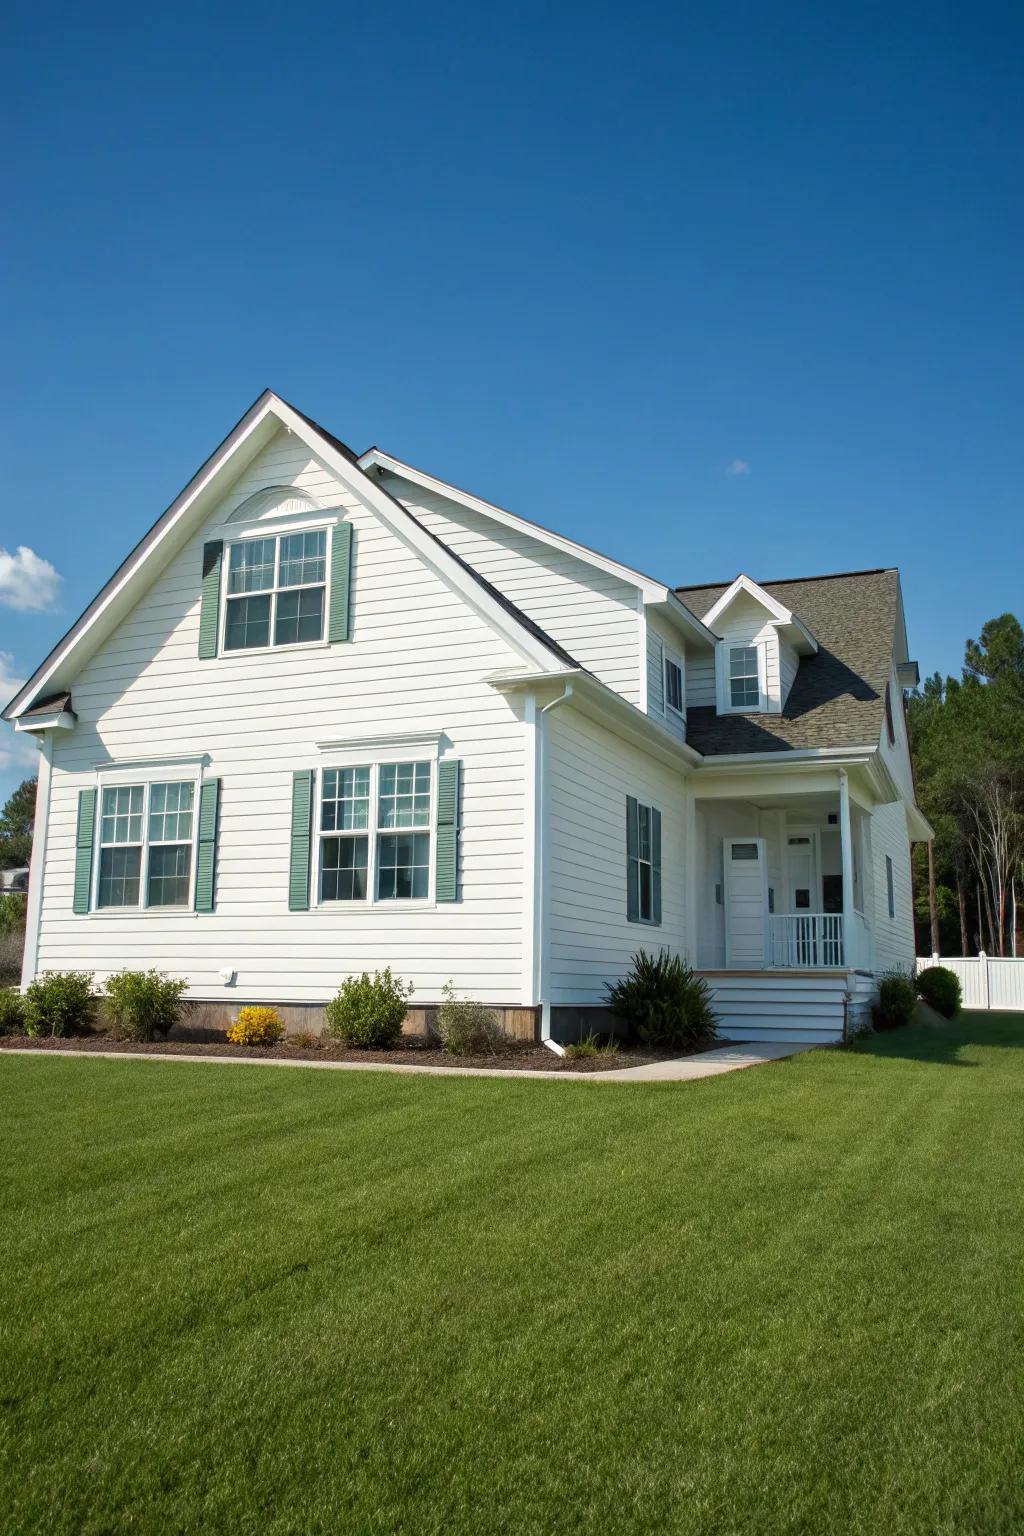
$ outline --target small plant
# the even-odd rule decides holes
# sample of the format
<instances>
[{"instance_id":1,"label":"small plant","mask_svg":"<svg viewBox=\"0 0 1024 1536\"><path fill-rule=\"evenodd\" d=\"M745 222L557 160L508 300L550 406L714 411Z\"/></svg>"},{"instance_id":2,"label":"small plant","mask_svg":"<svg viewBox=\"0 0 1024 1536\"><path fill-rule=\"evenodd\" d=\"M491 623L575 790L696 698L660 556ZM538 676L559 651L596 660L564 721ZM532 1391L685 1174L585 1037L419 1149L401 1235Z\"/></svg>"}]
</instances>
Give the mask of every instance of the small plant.
<instances>
[{"instance_id":1,"label":"small plant","mask_svg":"<svg viewBox=\"0 0 1024 1536\"><path fill-rule=\"evenodd\" d=\"M565 1057L571 1060L591 1059L606 1056L616 1056L619 1052L619 1042L613 1037L603 1038L592 1031L578 1041L565 1046Z\"/></svg>"},{"instance_id":2,"label":"small plant","mask_svg":"<svg viewBox=\"0 0 1024 1536\"><path fill-rule=\"evenodd\" d=\"M612 1011L628 1028L633 1035L648 1046L668 1050L689 1049L714 1041L716 1020L707 983L677 957L662 949L656 958L642 951L633 956L631 973L614 984L606 984L608 1003Z\"/></svg>"},{"instance_id":3,"label":"small plant","mask_svg":"<svg viewBox=\"0 0 1024 1536\"><path fill-rule=\"evenodd\" d=\"M123 971L110 976L104 985L104 1005L114 1036L125 1041L147 1042L166 1037L174 1025L180 1022L188 1005L182 1001L188 984L184 979L171 977L152 969L147 971Z\"/></svg>"},{"instance_id":4,"label":"small plant","mask_svg":"<svg viewBox=\"0 0 1024 1536\"><path fill-rule=\"evenodd\" d=\"M315 1049L320 1041L320 1036L310 1030L300 1030L289 1036L286 1043L300 1049Z\"/></svg>"},{"instance_id":5,"label":"small plant","mask_svg":"<svg viewBox=\"0 0 1024 1536\"><path fill-rule=\"evenodd\" d=\"M388 1049L398 1041L407 1009L407 1001L413 992L413 986L393 976L390 966L370 977L365 971L358 977L349 977L325 1007L325 1031L349 1046L370 1049Z\"/></svg>"},{"instance_id":6,"label":"small plant","mask_svg":"<svg viewBox=\"0 0 1024 1536\"><path fill-rule=\"evenodd\" d=\"M447 982L442 989L445 1000L438 1012L436 1029L445 1050L454 1055L461 1055L488 1052L492 1054L504 1043L504 1032L497 1014L494 1010L479 1002L467 999L459 999L451 982Z\"/></svg>"},{"instance_id":7,"label":"small plant","mask_svg":"<svg viewBox=\"0 0 1024 1536\"><path fill-rule=\"evenodd\" d=\"M285 1034L285 1026L277 1010L273 1007L249 1005L241 1008L235 1020L227 1032L226 1038L230 1043L248 1046L274 1046Z\"/></svg>"},{"instance_id":8,"label":"small plant","mask_svg":"<svg viewBox=\"0 0 1024 1536\"><path fill-rule=\"evenodd\" d=\"M90 1029L95 1003L92 991L93 973L74 971L61 972L49 971L31 981L24 996L24 1014L26 1033L33 1036L69 1037L86 1033Z\"/></svg>"},{"instance_id":9,"label":"small plant","mask_svg":"<svg viewBox=\"0 0 1024 1536\"><path fill-rule=\"evenodd\" d=\"M20 1034L24 1027L24 1002L20 993L11 989L0 989L0 1036Z\"/></svg>"},{"instance_id":10,"label":"small plant","mask_svg":"<svg viewBox=\"0 0 1024 1536\"><path fill-rule=\"evenodd\" d=\"M915 988L912 979L899 969L885 973L880 979L878 1000L873 1011L873 1015L876 1028L886 1030L902 1027L909 1023L913 1015L916 1004Z\"/></svg>"},{"instance_id":11,"label":"small plant","mask_svg":"<svg viewBox=\"0 0 1024 1536\"><path fill-rule=\"evenodd\" d=\"M962 1006L962 992L959 978L951 969L941 966L931 966L920 972L916 979L916 987L918 995L939 1014L948 1019L954 1018Z\"/></svg>"}]
</instances>

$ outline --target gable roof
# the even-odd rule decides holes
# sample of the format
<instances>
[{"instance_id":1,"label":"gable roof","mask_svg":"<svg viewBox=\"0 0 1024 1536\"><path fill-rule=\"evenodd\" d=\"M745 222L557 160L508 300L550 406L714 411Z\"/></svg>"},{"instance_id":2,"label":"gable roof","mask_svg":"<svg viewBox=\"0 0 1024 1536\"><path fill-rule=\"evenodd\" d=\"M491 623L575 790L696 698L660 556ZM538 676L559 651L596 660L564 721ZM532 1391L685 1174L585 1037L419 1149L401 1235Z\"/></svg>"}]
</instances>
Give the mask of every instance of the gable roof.
<instances>
[{"instance_id":1,"label":"gable roof","mask_svg":"<svg viewBox=\"0 0 1024 1536\"><path fill-rule=\"evenodd\" d=\"M138 600L156 574L207 517L233 477L282 425L297 435L334 470L338 477L423 555L434 568L475 605L497 631L542 670L578 668L578 663L531 619L436 536L359 465L357 455L340 440L271 391L264 391L127 556L117 570L2 712L2 719L14 719L23 715L59 673L55 688L66 686L78 656L91 654L87 647L101 643Z\"/></svg>"},{"instance_id":2,"label":"gable roof","mask_svg":"<svg viewBox=\"0 0 1024 1536\"><path fill-rule=\"evenodd\" d=\"M816 639L802 620L762 586L741 572L715 602L704 617L704 622L710 629L715 630L719 619L738 598L746 596L762 607L768 613L771 624L785 633L787 639L799 653L813 653L817 648Z\"/></svg>"},{"instance_id":3,"label":"gable roof","mask_svg":"<svg viewBox=\"0 0 1024 1536\"><path fill-rule=\"evenodd\" d=\"M357 463L366 470L385 471L493 521L521 531L537 541L564 552L633 586L641 593L646 604L662 607L696 640L713 645L714 637L685 604L680 603L673 588L588 546L442 480L399 459L374 445L360 456Z\"/></svg>"},{"instance_id":4,"label":"gable roof","mask_svg":"<svg viewBox=\"0 0 1024 1536\"><path fill-rule=\"evenodd\" d=\"M782 714L717 714L713 707L690 708L687 713L687 741L707 756L826 747L874 746L880 738L884 714L884 702L902 608L898 573L894 568L758 583L773 599L802 620L818 641L817 654L802 657ZM676 588L679 598L703 620L732 584L724 583L710 586Z\"/></svg>"}]
</instances>

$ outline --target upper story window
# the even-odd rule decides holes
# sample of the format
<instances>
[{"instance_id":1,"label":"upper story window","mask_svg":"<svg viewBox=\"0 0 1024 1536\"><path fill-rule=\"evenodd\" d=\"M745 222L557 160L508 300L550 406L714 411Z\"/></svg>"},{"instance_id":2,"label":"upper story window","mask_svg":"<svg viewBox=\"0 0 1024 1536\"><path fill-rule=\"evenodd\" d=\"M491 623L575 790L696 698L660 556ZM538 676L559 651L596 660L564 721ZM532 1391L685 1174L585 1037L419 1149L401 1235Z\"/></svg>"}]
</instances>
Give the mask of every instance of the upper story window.
<instances>
[{"instance_id":1,"label":"upper story window","mask_svg":"<svg viewBox=\"0 0 1024 1536\"><path fill-rule=\"evenodd\" d=\"M228 546L223 650L227 651L259 649L320 641L324 640L327 578L327 529L316 529L262 538L243 539Z\"/></svg>"},{"instance_id":2,"label":"upper story window","mask_svg":"<svg viewBox=\"0 0 1024 1536\"><path fill-rule=\"evenodd\" d=\"M760 668L758 646L734 646L729 649L729 671L728 682L730 707L739 710L757 710L761 702Z\"/></svg>"},{"instance_id":3,"label":"upper story window","mask_svg":"<svg viewBox=\"0 0 1024 1536\"><path fill-rule=\"evenodd\" d=\"M682 667L680 661L666 653L664 659L664 696L667 709L681 715L684 708L684 691Z\"/></svg>"},{"instance_id":4,"label":"upper story window","mask_svg":"<svg viewBox=\"0 0 1024 1536\"><path fill-rule=\"evenodd\" d=\"M365 901L372 891L374 901L427 900L430 896L431 845L434 821L431 765L429 761L372 764L322 771L320 811L320 902Z\"/></svg>"},{"instance_id":5,"label":"upper story window","mask_svg":"<svg viewBox=\"0 0 1024 1536\"><path fill-rule=\"evenodd\" d=\"M104 786L101 793L95 904L98 909L136 907L155 908L186 907L190 905L194 825L195 785L191 782L172 781Z\"/></svg>"}]
</instances>

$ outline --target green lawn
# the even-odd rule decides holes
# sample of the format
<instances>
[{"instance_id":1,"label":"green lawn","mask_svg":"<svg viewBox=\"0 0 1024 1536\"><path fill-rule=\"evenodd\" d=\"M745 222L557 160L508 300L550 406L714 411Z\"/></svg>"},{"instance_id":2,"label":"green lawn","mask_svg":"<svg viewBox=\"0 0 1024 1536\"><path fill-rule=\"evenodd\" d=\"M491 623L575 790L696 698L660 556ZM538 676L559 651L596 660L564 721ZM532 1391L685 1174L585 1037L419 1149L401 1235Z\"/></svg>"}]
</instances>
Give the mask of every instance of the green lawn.
<instances>
[{"instance_id":1,"label":"green lawn","mask_svg":"<svg viewBox=\"0 0 1024 1536\"><path fill-rule=\"evenodd\" d=\"M562 1533L994 1533L1024 1528L1020 1387L1024 1365L1024 1016L966 1015L955 1025L889 1035L851 1051L824 1051L700 1084L622 1086L0 1056L0 1410L0 1519L5 1533L83 1533Z\"/></svg>"}]
</instances>

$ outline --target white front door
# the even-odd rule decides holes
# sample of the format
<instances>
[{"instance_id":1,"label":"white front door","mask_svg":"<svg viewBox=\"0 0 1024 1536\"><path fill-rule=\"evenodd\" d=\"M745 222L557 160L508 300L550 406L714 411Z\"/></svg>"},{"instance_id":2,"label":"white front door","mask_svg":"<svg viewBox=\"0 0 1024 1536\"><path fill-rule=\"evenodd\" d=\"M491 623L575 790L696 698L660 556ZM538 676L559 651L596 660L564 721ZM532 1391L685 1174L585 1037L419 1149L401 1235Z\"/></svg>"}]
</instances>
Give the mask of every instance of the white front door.
<instances>
[{"instance_id":1,"label":"white front door","mask_svg":"<svg viewBox=\"0 0 1024 1536\"><path fill-rule=\"evenodd\" d=\"M767 894L766 844L762 838L726 838L723 845L724 875L726 966L741 969L762 969L765 961Z\"/></svg>"},{"instance_id":2,"label":"white front door","mask_svg":"<svg viewBox=\"0 0 1024 1536\"><path fill-rule=\"evenodd\" d=\"M786 844L786 906L784 910L789 913L816 912L821 910L819 891L817 848L817 837L813 830L794 830L787 833Z\"/></svg>"}]
</instances>

